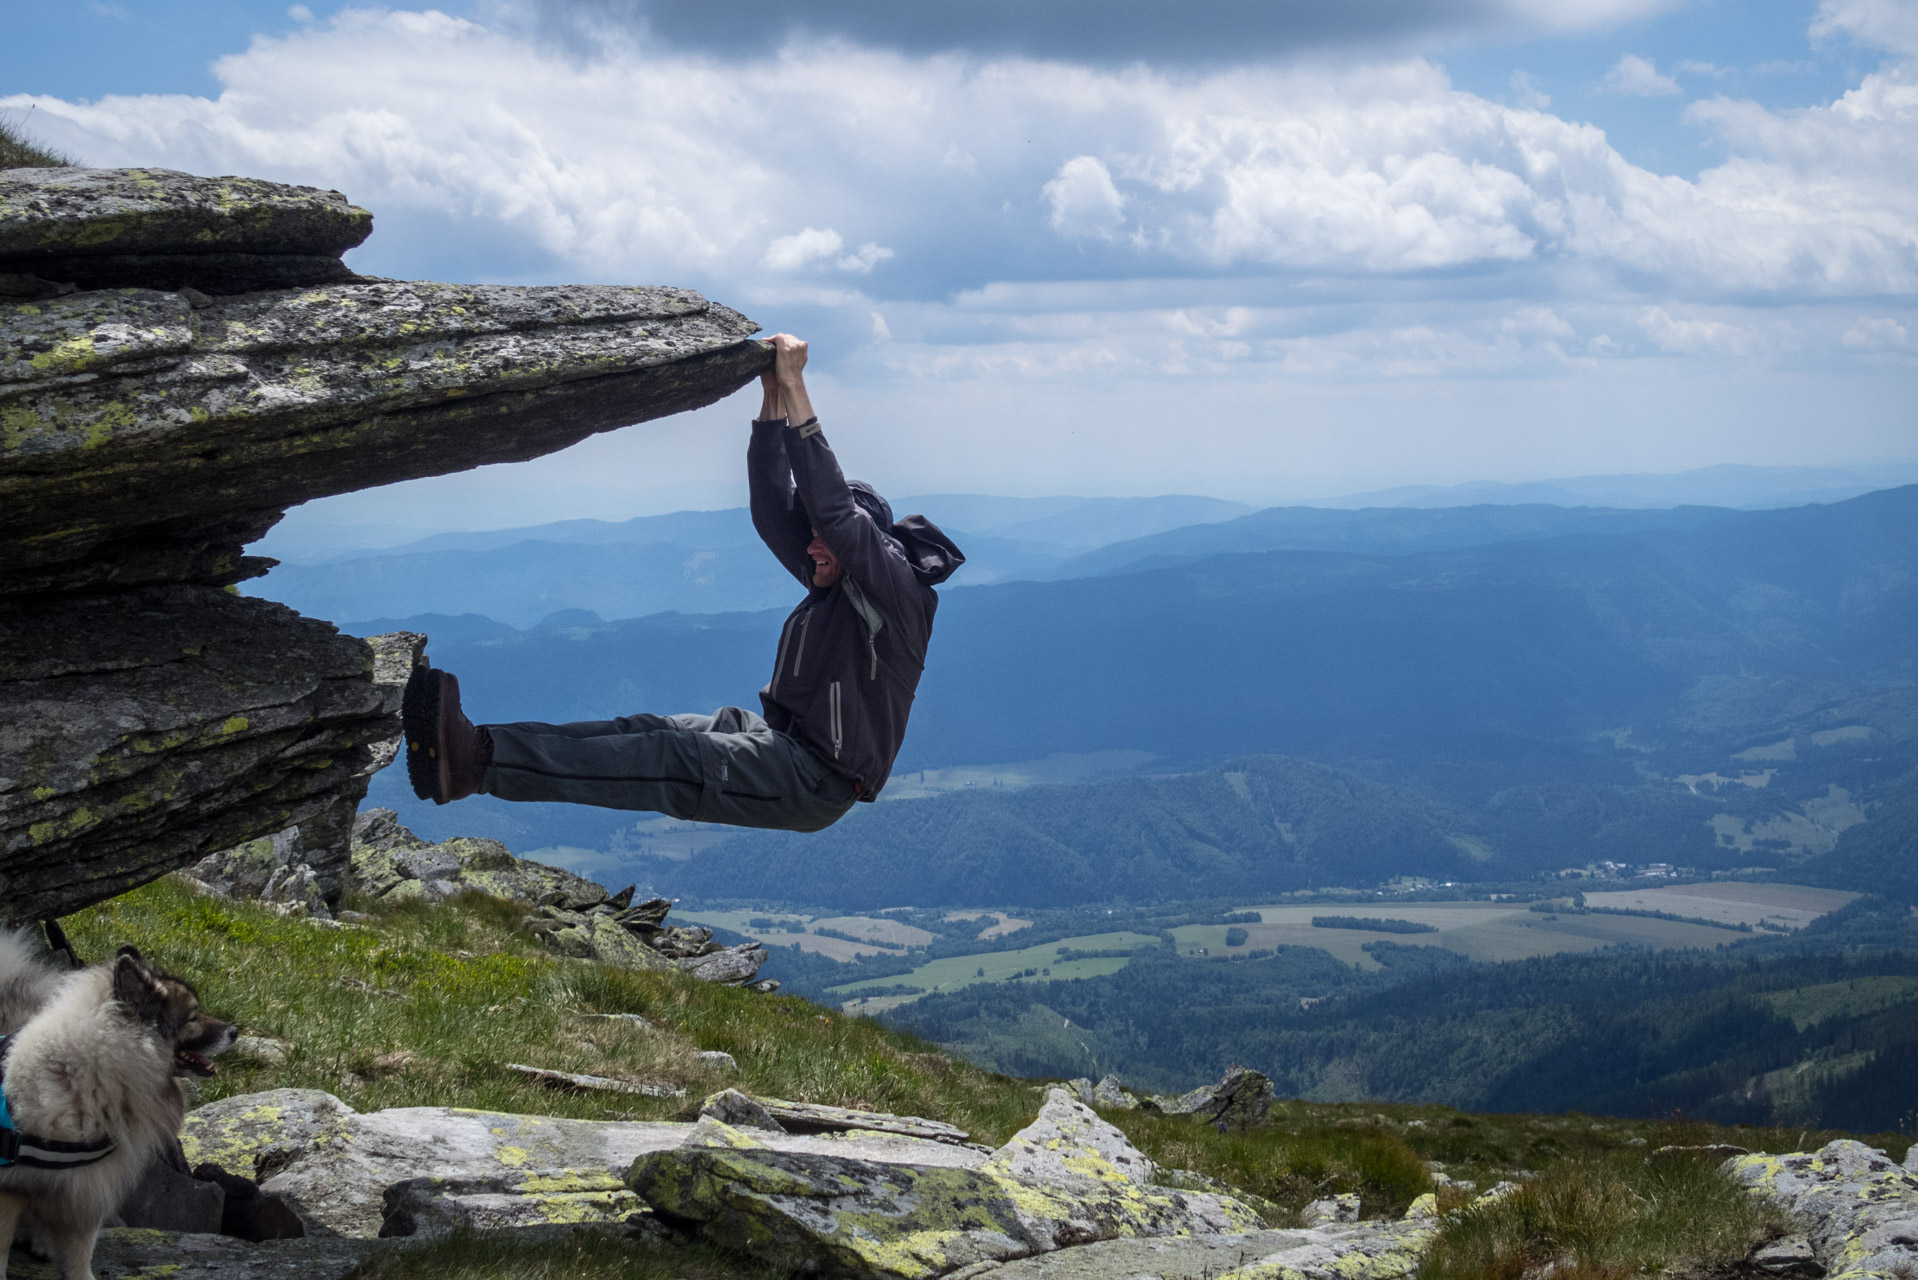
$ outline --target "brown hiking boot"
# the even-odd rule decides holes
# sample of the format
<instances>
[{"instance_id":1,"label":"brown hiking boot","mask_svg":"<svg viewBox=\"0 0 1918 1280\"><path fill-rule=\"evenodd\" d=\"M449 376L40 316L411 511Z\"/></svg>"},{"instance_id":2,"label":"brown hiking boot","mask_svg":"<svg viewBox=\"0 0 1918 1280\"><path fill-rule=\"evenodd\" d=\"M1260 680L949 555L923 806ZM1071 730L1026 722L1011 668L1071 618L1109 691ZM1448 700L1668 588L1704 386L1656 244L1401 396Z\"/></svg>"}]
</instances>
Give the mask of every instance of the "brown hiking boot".
<instances>
[{"instance_id":1,"label":"brown hiking boot","mask_svg":"<svg viewBox=\"0 0 1918 1280\"><path fill-rule=\"evenodd\" d=\"M477 728L462 714L457 678L450 674L421 665L411 674L403 698L402 715L409 780L417 797L444 804L475 794L491 755L491 742L483 730Z\"/></svg>"}]
</instances>

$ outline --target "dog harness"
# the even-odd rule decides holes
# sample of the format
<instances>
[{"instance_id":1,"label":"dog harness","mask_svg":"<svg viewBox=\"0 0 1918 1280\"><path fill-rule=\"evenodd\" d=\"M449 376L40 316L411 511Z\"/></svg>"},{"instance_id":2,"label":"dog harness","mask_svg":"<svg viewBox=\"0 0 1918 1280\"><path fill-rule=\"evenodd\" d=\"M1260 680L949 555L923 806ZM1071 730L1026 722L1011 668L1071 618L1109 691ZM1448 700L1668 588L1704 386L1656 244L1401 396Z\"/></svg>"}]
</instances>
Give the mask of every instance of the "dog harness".
<instances>
[{"instance_id":1,"label":"dog harness","mask_svg":"<svg viewBox=\"0 0 1918 1280\"><path fill-rule=\"evenodd\" d=\"M0 1035L0 1167L18 1164L23 1167L56 1170L78 1168L98 1162L115 1150L118 1144L110 1137L92 1142L65 1142L41 1138L16 1128L11 1117L4 1090L4 1068L8 1038Z\"/></svg>"}]
</instances>

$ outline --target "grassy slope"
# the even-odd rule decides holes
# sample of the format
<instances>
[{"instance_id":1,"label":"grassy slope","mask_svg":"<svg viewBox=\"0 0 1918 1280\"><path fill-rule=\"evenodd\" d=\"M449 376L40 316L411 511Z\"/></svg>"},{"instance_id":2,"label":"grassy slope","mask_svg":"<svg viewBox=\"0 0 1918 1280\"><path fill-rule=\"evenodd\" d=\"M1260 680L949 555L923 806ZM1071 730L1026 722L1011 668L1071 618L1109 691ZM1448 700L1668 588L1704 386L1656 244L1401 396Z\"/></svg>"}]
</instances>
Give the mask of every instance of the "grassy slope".
<instances>
[{"instance_id":1,"label":"grassy slope","mask_svg":"<svg viewBox=\"0 0 1918 1280\"><path fill-rule=\"evenodd\" d=\"M198 981L210 1010L294 1045L283 1066L232 1062L201 1089L203 1099L284 1086L327 1089L357 1108L437 1104L601 1119L606 1099L546 1091L500 1069L509 1060L671 1084L688 1090L686 1099L619 1098L621 1114L647 1118L688 1117L704 1092L728 1083L765 1095L931 1116L967 1127L979 1141L998 1144L1029 1120L1039 1104L1038 1086L958 1062L917 1039L789 997L765 997L668 974L627 972L547 956L513 928L524 909L473 895L439 908L413 906L377 911L370 925L330 930L246 905L199 897L166 880L68 919L68 930L84 957L105 957L121 942L135 942L158 963ZM1733 1259L1776 1225L1702 1172L1694 1181L1698 1212L1676 1223L1643 1196L1643 1149L1666 1142L1732 1141L1752 1149L1798 1150L1834 1135L1611 1120L1582 1116L1473 1116L1435 1105L1278 1103L1268 1126L1230 1135L1172 1117L1114 1111L1107 1116L1164 1166L1194 1170L1294 1209L1323 1193L1359 1191L1366 1215L1398 1213L1433 1184L1427 1160L1483 1186L1522 1169L1541 1172L1538 1188L1519 1209L1459 1218L1433 1275L1493 1274L1512 1259L1557 1256L1551 1205L1591 1197L1626 1217L1592 1274L1615 1275L1619 1257L1703 1265ZM381 1280L536 1280L564 1275L612 1280L770 1274L707 1252L661 1256L587 1239L558 1252L456 1238L378 1260L368 1274ZM725 1080L695 1058L695 1049L724 1049L739 1059L739 1076ZM657 1025L651 1032L579 1016L588 1013L639 1012Z\"/></svg>"}]
</instances>

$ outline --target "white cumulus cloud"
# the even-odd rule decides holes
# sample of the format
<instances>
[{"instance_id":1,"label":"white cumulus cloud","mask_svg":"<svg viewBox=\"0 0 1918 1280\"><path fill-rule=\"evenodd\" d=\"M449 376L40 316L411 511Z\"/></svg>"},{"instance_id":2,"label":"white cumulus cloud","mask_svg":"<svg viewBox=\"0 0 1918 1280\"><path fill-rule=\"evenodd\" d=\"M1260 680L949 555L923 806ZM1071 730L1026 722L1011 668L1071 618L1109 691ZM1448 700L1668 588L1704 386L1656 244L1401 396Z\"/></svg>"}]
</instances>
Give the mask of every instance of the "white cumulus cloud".
<instances>
[{"instance_id":1,"label":"white cumulus cloud","mask_svg":"<svg viewBox=\"0 0 1918 1280\"><path fill-rule=\"evenodd\" d=\"M1841 340L1845 346L1868 351L1902 349L1910 346L1910 335L1905 325L1890 317L1872 317L1861 321L1844 332Z\"/></svg>"},{"instance_id":2,"label":"white cumulus cloud","mask_svg":"<svg viewBox=\"0 0 1918 1280\"><path fill-rule=\"evenodd\" d=\"M1051 227L1069 236L1113 236L1124 222L1126 198L1117 188L1105 163L1089 154L1067 160L1042 190L1051 208Z\"/></svg>"},{"instance_id":3,"label":"white cumulus cloud","mask_svg":"<svg viewBox=\"0 0 1918 1280\"><path fill-rule=\"evenodd\" d=\"M1845 35L1873 46L1906 56L1918 56L1918 7L1909 0L1822 0L1812 26L1812 36L1819 38Z\"/></svg>"},{"instance_id":4,"label":"white cumulus cloud","mask_svg":"<svg viewBox=\"0 0 1918 1280\"><path fill-rule=\"evenodd\" d=\"M1513 79L1514 106L1462 91L1424 59L1162 71L793 43L768 56L732 61L629 43L585 59L510 28L433 13L350 8L219 62L219 96L0 97L0 108L36 106L35 129L50 144L103 164L151 164L335 186L377 213L377 233L353 261L378 274L521 280L586 279L685 283L740 306L839 310L848 336L875 342L897 375L1059 377L1118 367L1149 376L1242 376L1249 367L1331 377L1549 371L1659 352L1728 359L1790 349L1856 361L1862 351L1899 349L1879 324L1918 325L1918 72L1895 56L1830 103L1785 111L1720 96L1691 104L1685 117L1730 157L1689 180L1634 166L1597 128L1556 115L1533 81ZM1864 0L1830 0L1825 20L1875 32ZM1330 290L1342 303L1308 309L1298 299Z\"/></svg>"},{"instance_id":5,"label":"white cumulus cloud","mask_svg":"<svg viewBox=\"0 0 1918 1280\"><path fill-rule=\"evenodd\" d=\"M1668 353L1683 354L1717 353L1742 354L1750 349L1750 335L1740 327L1722 320L1674 317L1662 305L1644 308L1639 318L1639 326L1657 346Z\"/></svg>"},{"instance_id":6,"label":"white cumulus cloud","mask_svg":"<svg viewBox=\"0 0 1918 1280\"><path fill-rule=\"evenodd\" d=\"M1642 56L1628 53L1622 56L1600 81L1601 91L1628 96L1650 97L1677 95L1682 91L1674 78L1658 71L1654 62Z\"/></svg>"},{"instance_id":7,"label":"white cumulus cloud","mask_svg":"<svg viewBox=\"0 0 1918 1280\"><path fill-rule=\"evenodd\" d=\"M762 259L762 265L772 270L785 271L799 270L839 253L844 244L843 238L834 230L806 227L802 231L775 239L769 245Z\"/></svg>"}]
</instances>

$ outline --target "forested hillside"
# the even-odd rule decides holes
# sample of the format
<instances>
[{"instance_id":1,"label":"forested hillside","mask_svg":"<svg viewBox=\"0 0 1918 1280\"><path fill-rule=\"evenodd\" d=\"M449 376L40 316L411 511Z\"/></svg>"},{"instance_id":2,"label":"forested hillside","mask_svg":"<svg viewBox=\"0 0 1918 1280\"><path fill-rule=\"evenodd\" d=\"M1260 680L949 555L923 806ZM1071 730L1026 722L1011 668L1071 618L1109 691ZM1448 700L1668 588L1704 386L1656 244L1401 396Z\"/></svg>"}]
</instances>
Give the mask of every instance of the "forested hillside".
<instances>
[{"instance_id":1,"label":"forested hillside","mask_svg":"<svg viewBox=\"0 0 1918 1280\"><path fill-rule=\"evenodd\" d=\"M1353 773L1290 757L1242 757L1201 773L1005 791L976 789L933 799L861 808L822 836L755 834L722 841L687 864L634 861L634 872L701 898L757 896L866 909L898 904L1042 907L1114 901L1145 902L1232 896L1251 899L1320 885L1369 886L1402 874L1447 880L1495 880L1655 849L1700 865L1735 865L1740 853L1715 846L1708 820L1722 806L1713 798L1624 786L1628 775L1603 788L1615 811L1596 824L1587 806L1518 807L1493 815L1461 809L1421 790L1375 782Z\"/></svg>"}]
</instances>

